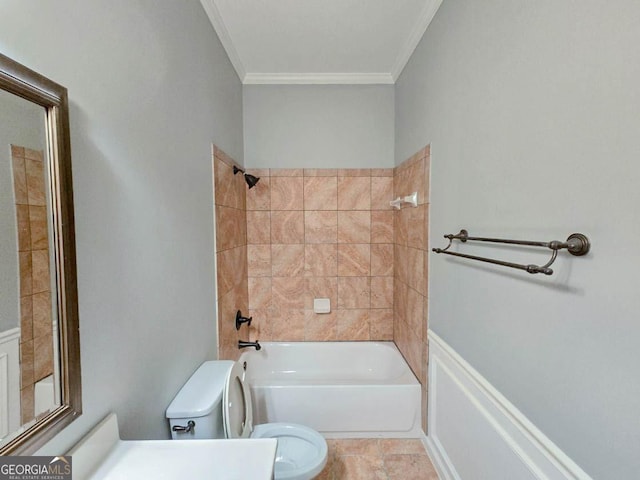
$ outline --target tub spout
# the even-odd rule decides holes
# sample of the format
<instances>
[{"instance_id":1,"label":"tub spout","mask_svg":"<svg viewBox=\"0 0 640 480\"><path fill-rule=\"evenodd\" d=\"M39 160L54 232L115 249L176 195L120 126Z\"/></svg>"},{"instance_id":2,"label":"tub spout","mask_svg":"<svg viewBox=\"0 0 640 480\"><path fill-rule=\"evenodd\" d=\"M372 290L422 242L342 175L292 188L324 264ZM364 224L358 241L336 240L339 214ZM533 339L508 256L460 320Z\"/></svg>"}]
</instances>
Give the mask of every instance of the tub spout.
<instances>
[{"instance_id":1,"label":"tub spout","mask_svg":"<svg viewBox=\"0 0 640 480\"><path fill-rule=\"evenodd\" d=\"M238 348L240 349L248 347L254 347L257 351L261 349L262 348L258 341L252 342L239 340L238 343Z\"/></svg>"}]
</instances>

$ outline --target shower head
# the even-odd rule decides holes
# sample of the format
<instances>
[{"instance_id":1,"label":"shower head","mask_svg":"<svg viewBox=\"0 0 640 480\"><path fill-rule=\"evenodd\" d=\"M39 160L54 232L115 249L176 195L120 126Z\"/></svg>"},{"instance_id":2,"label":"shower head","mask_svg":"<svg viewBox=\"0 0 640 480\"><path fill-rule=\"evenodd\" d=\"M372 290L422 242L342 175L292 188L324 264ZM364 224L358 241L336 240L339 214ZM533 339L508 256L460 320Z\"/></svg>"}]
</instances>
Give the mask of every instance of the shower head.
<instances>
[{"instance_id":1,"label":"shower head","mask_svg":"<svg viewBox=\"0 0 640 480\"><path fill-rule=\"evenodd\" d=\"M260 178L250 174L245 173L244 176L249 189L253 188L258 182Z\"/></svg>"},{"instance_id":2,"label":"shower head","mask_svg":"<svg viewBox=\"0 0 640 480\"><path fill-rule=\"evenodd\" d=\"M254 187L258 182L260 178L250 174L246 174L244 170L242 170L236 166L234 164L233 169L233 171L234 175L240 172L244 175L245 180L249 188L250 189Z\"/></svg>"}]
</instances>

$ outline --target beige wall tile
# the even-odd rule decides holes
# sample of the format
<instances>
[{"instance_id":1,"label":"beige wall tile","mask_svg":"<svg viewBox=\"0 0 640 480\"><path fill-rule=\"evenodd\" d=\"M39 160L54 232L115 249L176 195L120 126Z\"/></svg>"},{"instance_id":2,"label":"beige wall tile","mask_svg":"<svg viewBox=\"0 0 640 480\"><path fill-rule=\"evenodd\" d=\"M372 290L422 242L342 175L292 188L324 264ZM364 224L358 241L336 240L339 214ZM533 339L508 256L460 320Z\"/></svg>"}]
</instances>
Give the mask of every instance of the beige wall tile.
<instances>
[{"instance_id":1,"label":"beige wall tile","mask_svg":"<svg viewBox=\"0 0 640 480\"><path fill-rule=\"evenodd\" d=\"M337 176L338 169L304 169L304 177L330 177Z\"/></svg>"},{"instance_id":2,"label":"beige wall tile","mask_svg":"<svg viewBox=\"0 0 640 480\"><path fill-rule=\"evenodd\" d=\"M33 339L20 343L20 362L21 384L21 388L23 389L34 383L34 360Z\"/></svg>"},{"instance_id":3,"label":"beige wall tile","mask_svg":"<svg viewBox=\"0 0 640 480\"><path fill-rule=\"evenodd\" d=\"M25 152L25 148L21 146L16 145L12 145L10 146L11 150L11 153L12 157L24 157Z\"/></svg>"},{"instance_id":4,"label":"beige wall tile","mask_svg":"<svg viewBox=\"0 0 640 480\"><path fill-rule=\"evenodd\" d=\"M249 277L248 282L249 309L254 310L260 310L267 309L271 306L272 300L272 279L269 277Z\"/></svg>"},{"instance_id":5,"label":"beige wall tile","mask_svg":"<svg viewBox=\"0 0 640 480\"><path fill-rule=\"evenodd\" d=\"M266 178L270 177L270 173L269 169L255 169L251 168L253 169L247 169L246 172L247 173L260 178L260 182L261 181Z\"/></svg>"},{"instance_id":6,"label":"beige wall tile","mask_svg":"<svg viewBox=\"0 0 640 480\"><path fill-rule=\"evenodd\" d=\"M422 341L423 317L423 308L424 304L423 299L425 298L412 288L407 288L406 315L407 324L410 328L419 341Z\"/></svg>"},{"instance_id":7,"label":"beige wall tile","mask_svg":"<svg viewBox=\"0 0 640 480\"><path fill-rule=\"evenodd\" d=\"M426 295L425 283L424 261L425 251L413 248L407 248L407 284L421 294Z\"/></svg>"},{"instance_id":8,"label":"beige wall tile","mask_svg":"<svg viewBox=\"0 0 640 480\"><path fill-rule=\"evenodd\" d=\"M370 308L370 277L338 277L338 309L359 309Z\"/></svg>"},{"instance_id":9,"label":"beige wall tile","mask_svg":"<svg viewBox=\"0 0 640 480\"><path fill-rule=\"evenodd\" d=\"M258 210L267 211L271 210L271 187L270 178L264 175L256 186L246 192L246 209L252 211Z\"/></svg>"},{"instance_id":10,"label":"beige wall tile","mask_svg":"<svg viewBox=\"0 0 640 480\"><path fill-rule=\"evenodd\" d=\"M393 177L371 177L371 210L383 210L387 211L391 209L389 202L395 199L393 185Z\"/></svg>"},{"instance_id":11,"label":"beige wall tile","mask_svg":"<svg viewBox=\"0 0 640 480\"><path fill-rule=\"evenodd\" d=\"M303 276L305 263L305 247L303 244L293 245L277 245L271 244L272 272L272 276L277 277L290 277Z\"/></svg>"},{"instance_id":12,"label":"beige wall tile","mask_svg":"<svg viewBox=\"0 0 640 480\"><path fill-rule=\"evenodd\" d=\"M20 252L19 255L20 284L20 295L21 297L33 294L32 275L32 258L31 251L27 251L25 252Z\"/></svg>"},{"instance_id":13,"label":"beige wall tile","mask_svg":"<svg viewBox=\"0 0 640 480\"><path fill-rule=\"evenodd\" d=\"M28 192L25 162L24 158L14 156L12 159L14 188L15 203L19 204L28 205Z\"/></svg>"},{"instance_id":14,"label":"beige wall tile","mask_svg":"<svg viewBox=\"0 0 640 480\"><path fill-rule=\"evenodd\" d=\"M394 169L392 168L385 168L381 169L371 169L371 176L374 177L393 177L394 173Z\"/></svg>"},{"instance_id":15,"label":"beige wall tile","mask_svg":"<svg viewBox=\"0 0 640 480\"><path fill-rule=\"evenodd\" d=\"M305 337L305 311L302 309L292 309L282 308L271 317L272 329L272 337L274 341L304 341Z\"/></svg>"},{"instance_id":16,"label":"beige wall tile","mask_svg":"<svg viewBox=\"0 0 640 480\"><path fill-rule=\"evenodd\" d=\"M34 410L35 405L34 396L34 385L30 384L21 390L21 420L23 425L29 422L33 419L35 415Z\"/></svg>"},{"instance_id":17,"label":"beige wall tile","mask_svg":"<svg viewBox=\"0 0 640 480\"><path fill-rule=\"evenodd\" d=\"M269 244L271 241L271 211L247 211L246 213L247 221L247 244Z\"/></svg>"},{"instance_id":18,"label":"beige wall tile","mask_svg":"<svg viewBox=\"0 0 640 480\"><path fill-rule=\"evenodd\" d=\"M370 262L371 258L370 253L371 248L370 244L338 244L338 276L370 276Z\"/></svg>"},{"instance_id":19,"label":"beige wall tile","mask_svg":"<svg viewBox=\"0 0 640 480\"><path fill-rule=\"evenodd\" d=\"M371 239L371 215L369 211L338 211L338 243L370 243Z\"/></svg>"},{"instance_id":20,"label":"beige wall tile","mask_svg":"<svg viewBox=\"0 0 640 480\"><path fill-rule=\"evenodd\" d=\"M337 212L333 211L306 211L304 215L304 234L306 243L337 243Z\"/></svg>"},{"instance_id":21,"label":"beige wall tile","mask_svg":"<svg viewBox=\"0 0 640 480\"><path fill-rule=\"evenodd\" d=\"M393 277L371 277L371 308L376 309L380 308L385 309L393 309Z\"/></svg>"},{"instance_id":22,"label":"beige wall tile","mask_svg":"<svg viewBox=\"0 0 640 480\"><path fill-rule=\"evenodd\" d=\"M20 314L21 318L20 323L20 342L24 342L33 339L33 308L32 297L30 294L29 296L21 297L20 300Z\"/></svg>"},{"instance_id":23,"label":"beige wall tile","mask_svg":"<svg viewBox=\"0 0 640 480\"><path fill-rule=\"evenodd\" d=\"M31 248L35 250L40 249L47 249L49 245L48 236L48 232L47 211L46 207L36 206L28 206L29 216L29 227L31 238Z\"/></svg>"},{"instance_id":24,"label":"beige wall tile","mask_svg":"<svg viewBox=\"0 0 640 480\"><path fill-rule=\"evenodd\" d=\"M338 277L310 277L305 279L305 298L304 309L313 310L313 302L315 298L329 298L332 312L338 308Z\"/></svg>"},{"instance_id":25,"label":"beige wall tile","mask_svg":"<svg viewBox=\"0 0 640 480\"><path fill-rule=\"evenodd\" d=\"M343 340L358 341L370 339L370 322L369 309L337 310L337 340Z\"/></svg>"},{"instance_id":26,"label":"beige wall tile","mask_svg":"<svg viewBox=\"0 0 640 480\"><path fill-rule=\"evenodd\" d=\"M304 243L305 230L304 215L303 211L271 211L271 243L278 244L300 244Z\"/></svg>"},{"instance_id":27,"label":"beige wall tile","mask_svg":"<svg viewBox=\"0 0 640 480\"><path fill-rule=\"evenodd\" d=\"M371 243L394 243L394 211L371 211Z\"/></svg>"},{"instance_id":28,"label":"beige wall tile","mask_svg":"<svg viewBox=\"0 0 640 480\"><path fill-rule=\"evenodd\" d=\"M234 248L239 246L246 245L247 241L246 234L246 211L224 206L215 206L216 218L216 251L219 252L230 248Z\"/></svg>"},{"instance_id":29,"label":"beige wall tile","mask_svg":"<svg viewBox=\"0 0 640 480\"><path fill-rule=\"evenodd\" d=\"M248 256L247 247L243 246L225 250L216 254L217 266L217 276L218 296L226 295L232 289L240 285L248 273L247 254Z\"/></svg>"},{"instance_id":30,"label":"beige wall tile","mask_svg":"<svg viewBox=\"0 0 640 480\"><path fill-rule=\"evenodd\" d=\"M249 316L252 317L252 322L249 331L249 341L272 341L272 326L269 315L270 308L263 308L259 309L249 309Z\"/></svg>"},{"instance_id":31,"label":"beige wall tile","mask_svg":"<svg viewBox=\"0 0 640 480\"><path fill-rule=\"evenodd\" d=\"M369 210L371 201L371 184L370 177L338 177L338 210Z\"/></svg>"},{"instance_id":32,"label":"beige wall tile","mask_svg":"<svg viewBox=\"0 0 640 480\"><path fill-rule=\"evenodd\" d=\"M372 309L369 311L370 319L370 339L380 341L393 340L393 308L387 309Z\"/></svg>"},{"instance_id":33,"label":"beige wall tile","mask_svg":"<svg viewBox=\"0 0 640 480\"><path fill-rule=\"evenodd\" d=\"M394 248L393 244L371 244L371 276L393 276L394 270Z\"/></svg>"},{"instance_id":34,"label":"beige wall tile","mask_svg":"<svg viewBox=\"0 0 640 480\"><path fill-rule=\"evenodd\" d=\"M271 176L271 210L303 210L303 200L304 196L303 177L277 177Z\"/></svg>"},{"instance_id":35,"label":"beige wall tile","mask_svg":"<svg viewBox=\"0 0 640 480\"><path fill-rule=\"evenodd\" d=\"M316 277L337 276L337 244L307 244L305 247L305 276L310 277Z\"/></svg>"},{"instance_id":36,"label":"beige wall tile","mask_svg":"<svg viewBox=\"0 0 640 480\"><path fill-rule=\"evenodd\" d=\"M371 169L338 169L338 176L345 177L371 177Z\"/></svg>"},{"instance_id":37,"label":"beige wall tile","mask_svg":"<svg viewBox=\"0 0 640 480\"><path fill-rule=\"evenodd\" d=\"M217 157L214 157L214 201L215 205L224 206L231 208L237 208L240 206L235 203L236 198L234 194L234 186L236 179L233 174L232 167Z\"/></svg>"},{"instance_id":38,"label":"beige wall tile","mask_svg":"<svg viewBox=\"0 0 640 480\"><path fill-rule=\"evenodd\" d=\"M337 177L329 177L317 176L315 177L308 177L304 179L304 210L337 210Z\"/></svg>"},{"instance_id":39,"label":"beige wall tile","mask_svg":"<svg viewBox=\"0 0 640 480\"><path fill-rule=\"evenodd\" d=\"M28 201L29 205L37 205L42 206L46 205L46 193L44 179L44 170L42 161L26 159L25 157L25 166L27 185Z\"/></svg>"},{"instance_id":40,"label":"beige wall tile","mask_svg":"<svg viewBox=\"0 0 640 480\"><path fill-rule=\"evenodd\" d=\"M44 378L53 373L53 347L52 332L50 334L34 338L33 344L34 356L34 383Z\"/></svg>"},{"instance_id":41,"label":"beige wall tile","mask_svg":"<svg viewBox=\"0 0 640 480\"><path fill-rule=\"evenodd\" d=\"M303 169L270 169L270 177L303 177Z\"/></svg>"},{"instance_id":42,"label":"beige wall tile","mask_svg":"<svg viewBox=\"0 0 640 480\"><path fill-rule=\"evenodd\" d=\"M270 277L272 273L271 260L271 245L247 245L248 277Z\"/></svg>"},{"instance_id":43,"label":"beige wall tile","mask_svg":"<svg viewBox=\"0 0 640 480\"><path fill-rule=\"evenodd\" d=\"M416 208L411 208L407 209L407 245L414 248L426 249L426 225L427 205L420 205Z\"/></svg>"},{"instance_id":44,"label":"beige wall tile","mask_svg":"<svg viewBox=\"0 0 640 480\"><path fill-rule=\"evenodd\" d=\"M305 341L335 341L337 338L337 315L335 311L328 314L317 314L310 310L305 310Z\"/></svg>"},{"instance_id":45,"label":"beige wall tile","mask_svg":"<svg viewBox=\"0 0 640 480\"><path fill-rule=\"evenodd\" d=\"M272 298L273 304L281 309L304 309L304 303L305 281L304 277L274 277L272 280ZM274 337L277 331L274 327Z\"/></svg>"},{"instance_id":46,"label":"beige wall tile","mask_svg":"<svg viewBox=\"0 0 640 480\"><path fill-rule=\"evenodd\" d=\"M51 293L48 291L34 294L32 298L33 326L33 337L35 338L52 334L52 312Z\"/></svg>"},{"instance_id":47,"label":"beige wall tile","mask_svg":"<svg viewBox=\"0 0 640 480\"><path fill-rule=\"evenodd\" d=\"M408 242L408 235L409 209L412 207L408 207L401 210L394 212L394 243L400 245L407 246Z\"/></svg>"},{"instance_id":48,"label":"beige wall tile","mask_svg":"<svg viewBox=\"0 0 640 480\"><path fill-rule=\"evenodd\" d=\"M16 205L16 213L18 236L18 251L28 251L32 249L31 244L31 230L29 212L29 205ZM32 207L35 208L44 208L42 207Z\"/></svg>"},{"instance_id":49,"label":"beige wall tile","mask_svg":"<svg viewBox=\"0 0 640 480\"><path fill-rule=\"evenodd\" d=\"M394 246L394 273L395 277L400 279L407 284L408 281L408 255L407 250L409 248L396 244Z\"/></svg>"}]
</instances>

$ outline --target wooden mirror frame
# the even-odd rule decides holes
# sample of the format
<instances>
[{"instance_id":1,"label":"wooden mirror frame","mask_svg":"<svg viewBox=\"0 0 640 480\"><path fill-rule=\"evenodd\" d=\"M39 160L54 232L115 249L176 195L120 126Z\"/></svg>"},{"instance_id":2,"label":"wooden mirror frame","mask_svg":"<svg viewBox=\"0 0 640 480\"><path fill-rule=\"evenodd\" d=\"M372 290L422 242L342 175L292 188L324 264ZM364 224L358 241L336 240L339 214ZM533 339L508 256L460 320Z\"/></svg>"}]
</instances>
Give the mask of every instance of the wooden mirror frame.
<instances>
[{"instance_id":1,"label":"wooden mirror frame","mask_svg":"<svg viewBox=\"0 0 640 480\"><path fill-rule=\"evenodd\" d=\"M0 455L27 455L36 451L78 417L81 413L81 376L75 240L68 101L67 89L1 54L0 55L0 89L16 95L43 107L45 112L47 147L46 156L48 162L53 220L53 250L57 288L58 336L60 361L61 405L0 447Z\"/></svg>"}]
</instances>

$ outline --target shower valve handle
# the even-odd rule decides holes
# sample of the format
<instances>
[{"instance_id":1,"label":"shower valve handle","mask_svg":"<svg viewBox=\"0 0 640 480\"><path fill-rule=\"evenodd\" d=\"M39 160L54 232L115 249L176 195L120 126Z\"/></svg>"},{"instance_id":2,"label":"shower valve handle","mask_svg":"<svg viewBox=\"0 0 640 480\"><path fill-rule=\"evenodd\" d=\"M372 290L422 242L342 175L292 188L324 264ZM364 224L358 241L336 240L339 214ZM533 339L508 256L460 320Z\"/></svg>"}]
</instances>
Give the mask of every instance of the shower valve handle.
<instances>
[{"instance_id":1,"label":"shower valve handle","mask_svg":"<svg viewBox=\"0 0 640 480\"><path fill-rule=\"evenodd\" d=\"M240 330L241 327L243 323L247 323L248 327L249 326L251 325L252 317L246 318L248 317L243 317L241 312L239 309L236 314L235 324L236 328L236 330Z\"/></svg>"}]
</instances>

